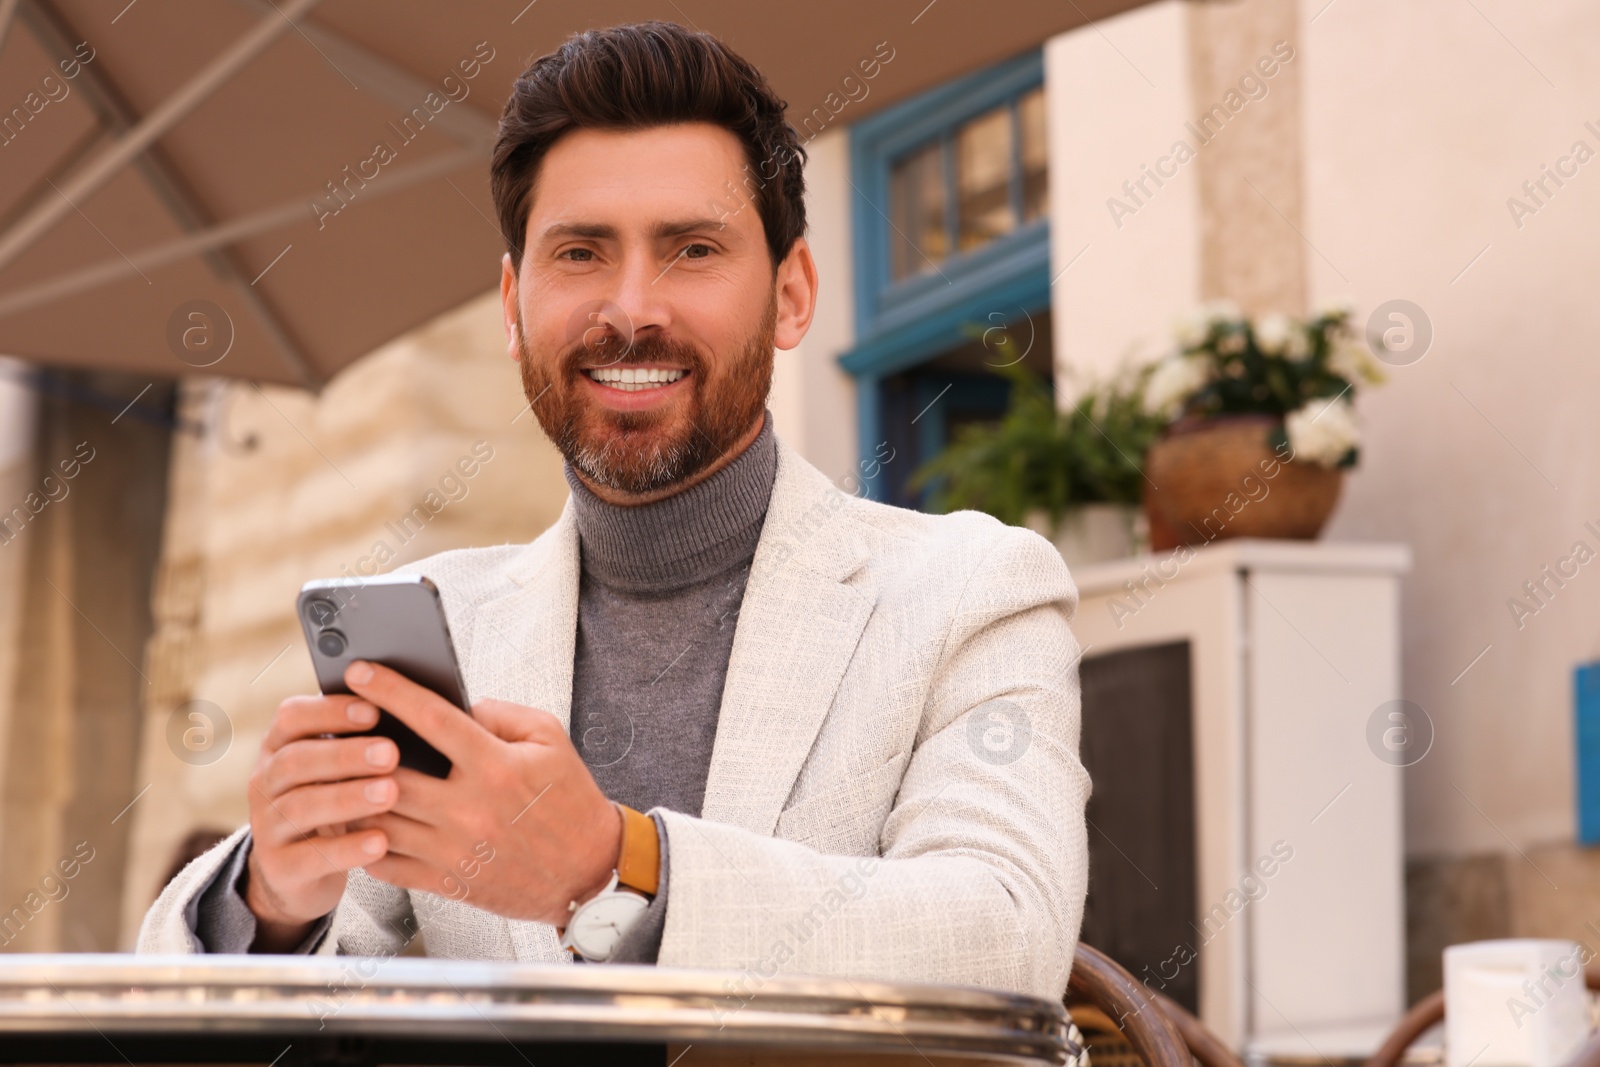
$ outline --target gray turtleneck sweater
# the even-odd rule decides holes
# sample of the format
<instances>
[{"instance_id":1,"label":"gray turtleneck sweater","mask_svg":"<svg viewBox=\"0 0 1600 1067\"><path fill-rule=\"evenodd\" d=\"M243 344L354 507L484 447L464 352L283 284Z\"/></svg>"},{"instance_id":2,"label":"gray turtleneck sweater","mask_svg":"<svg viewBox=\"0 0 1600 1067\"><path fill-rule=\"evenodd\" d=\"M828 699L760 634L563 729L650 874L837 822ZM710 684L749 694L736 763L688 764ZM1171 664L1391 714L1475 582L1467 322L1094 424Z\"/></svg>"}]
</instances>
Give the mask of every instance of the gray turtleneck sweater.
<instances>
[{"instance_id":1,"label":"gray turtleneck sweater","mask_svg":"<svg viewBox=\"0 0 1600 1067\"><path fill-rule=\"evenodd\" d=\"M579 534L582 567L570 729L573 742L607 797L643 812L657 806L697 817L701 812L737 617L776 475L777 455L769 414L757 439L727 466L692 488L651 504L629 507L610 505L598 498L567 468ZM655 902L616 950L615 962L655 962L666 913L669 863L665 833L658 819L663 872Z\"/></svg>"},{"instance_id":2,"label":"gray turtleneck sweater","mask_svg":"<svg viewBox=\"0 0 1600 1067\"><path fill-rule=\"evenodd\" d=\"M769 413L756 440L727 466L688 490L649 504L631 507L608 504L588 490L567 466L580 543L581 575L570 727L572 740L606 797L643 812L658 807L697 816L701 811L737 617L776 476L777 450ZM255 922L240 893L248 848L248 838L212 883L192 900L187 918L199 944L212 953L246 953L255 936ZM661 820L656 819L663 865L655 901L617 949L614 962L655 962L667 909L669 855ZM331 926L325 917L298 950L312 952Z\"/></svg>"}]
</instances>

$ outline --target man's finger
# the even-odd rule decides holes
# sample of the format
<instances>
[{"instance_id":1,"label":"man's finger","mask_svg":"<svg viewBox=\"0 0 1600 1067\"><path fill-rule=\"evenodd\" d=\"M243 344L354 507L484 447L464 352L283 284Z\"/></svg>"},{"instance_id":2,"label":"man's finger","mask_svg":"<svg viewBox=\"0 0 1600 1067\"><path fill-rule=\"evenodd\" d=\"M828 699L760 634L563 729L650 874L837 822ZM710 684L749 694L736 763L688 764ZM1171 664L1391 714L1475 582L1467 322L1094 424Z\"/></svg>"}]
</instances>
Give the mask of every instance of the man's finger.
<instances>
[{"instance_id":1,"label":"man's finger","mask_svg":"<svg viewBox=\"0 0 1600 1067\"><path fill-rule=\"evenodd\" d=\"M427 826L440 826L448 817L457 795L457 788L447 779L442 780L401 766L391 774L399 786L399 796L390 811ZM494 797L491 812L492 824L503 829L522 821L524 816L533 819L538 803L551 799L546 796L551 786L547 784L530 793L525 785Z\"/></svg>"},{"instance_id":2,"label":"man's finger","mask_svg":"<svg viewBox=\"0 0 1600 1067\"><path fill-rule=\"evenodd\" d=\"M265 844L286 845L315 834L329 824L341 824L387 811L395 801L398 789L391 778L370 778L338 783L309 785L295 789L268 801L270 816L259 829ZM337 840L340 835L318 835L317 841Z\"/></svg>"},{"instance_id":3,"label":"man's finger","mask_svg":"<svg viewBox=\"0 0 1600 1067\"><path fill-rule=\"evenodd\" d=\"M325 696L293 696L281 702L262 744L263 751L272 752L296 740L328 734L342 734L363 731L374 727L378 720L376 708L370 703L352 695L336 694Z\"/></svg>"},{"instance_id":4,"label":"man's finger","mask_svg":"<svg viewBox=\"0 0 1600 1067\"><path fill-rule=\"evenodd\" d=\"M447 781L407 768L397 768L393 776L399 788L399 797L390 810L424 825L438 825L448 812L455 794Z\"/></svg>"},{"instance_id":5,"label":"man's finger","mask_svg":"<svg viewBox=\"0 0 1600 1067\"><path fill-rule=\"evenodd\" d=\"M391 810L360 819L356 825L361 828L381 830L386 837L389 854L406 856L437 867L449 867L453 862L451 856L443 853L435 854L443 843L438 833L431 827L400 815ZM462 846L464 858L471 858L470 846Z\"/></svg>"},{"instance_id":6,"label":"man's finger","mask_svg":"<svg viewBox=\"0 0 1600 1067\"><path fill-rule=\"evenodd\" d=\"M294 741L273 753L263 762L256 785L266 796L276 797L308 784L334 782L385 774L393 770L398 763L399 749L391 739L379 737L327 738L319 737Z\"/></svg>"},{"instance_id":7,"label":"man's finger","mask_svg":"<svg viewBox=\"0 0 1600 1067\"><path fill-rule=\"evenodd\" d=\"M408 856L388 853L382 857L364 864L366 874L401 889L414 890L445 896L450 895L451 883L441 871L424 862ZM457 891L457 896L464 895Z\"/></svg>"},{"instance_id":8,"label":"man's finger","mask_svg":"<svg viewBox=\"0 0 1600 1067\"><path fill-rule=\"evenodd\" d=\"M484 699L473 702L472 715L484 728L504 741L548 743L567 736L558 719L549 712L495 699Z\"/></svg>"},{"instance_id":9,"label":"man's finger","mask_svg":"<svg viewBox=\"0 0 1600 1067\"><path fill-rule=\"evenodd\" d=\"M369 865L383 856L387 848L387 840L381 830L370 829L332 837L312 837L290 844L280 850L275 864L282 869L279 876L285 880L309 882L335 872L344 872Z\"/></svg>"},{"instance_id":10,"label":"man's finger","mask_svg":"<svg viewBox=\"0 0 1600 1067\"><path fill-rule=\"evenodd\" d=\"M394 715L453 762L472 762L472 758L483 750L484 742L490 738L471 716L431 691L378 664L356 660L346 670L345 681L357 694Z\"/></svg>"}]
</instances>

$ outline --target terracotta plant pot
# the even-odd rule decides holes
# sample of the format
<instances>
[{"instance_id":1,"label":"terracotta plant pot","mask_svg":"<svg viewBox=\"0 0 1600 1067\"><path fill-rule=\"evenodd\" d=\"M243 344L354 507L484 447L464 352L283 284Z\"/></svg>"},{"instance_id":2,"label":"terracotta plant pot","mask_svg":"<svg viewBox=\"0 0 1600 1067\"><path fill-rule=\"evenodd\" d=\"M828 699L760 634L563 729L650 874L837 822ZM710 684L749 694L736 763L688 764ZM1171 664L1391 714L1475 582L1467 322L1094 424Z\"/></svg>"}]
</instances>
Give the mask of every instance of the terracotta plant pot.
<instances>
[{"instance_id":1,"label":"terracotta plant pot","mask_svg":"<svg viewBox=\"0 0 1600 1067\"><path fill-rule=\"evenodd\" d=\"M1314 539L1320 534L1338 501L1344 471L1303 461L1285 460L1293 454L1286 445L1276 452L1268 437L1283 425L1281 419L1263 415L1238 415L1175 425L1148 450L1146 498L1153 550L1239 537Z\"/></svg>"}]
</instances>

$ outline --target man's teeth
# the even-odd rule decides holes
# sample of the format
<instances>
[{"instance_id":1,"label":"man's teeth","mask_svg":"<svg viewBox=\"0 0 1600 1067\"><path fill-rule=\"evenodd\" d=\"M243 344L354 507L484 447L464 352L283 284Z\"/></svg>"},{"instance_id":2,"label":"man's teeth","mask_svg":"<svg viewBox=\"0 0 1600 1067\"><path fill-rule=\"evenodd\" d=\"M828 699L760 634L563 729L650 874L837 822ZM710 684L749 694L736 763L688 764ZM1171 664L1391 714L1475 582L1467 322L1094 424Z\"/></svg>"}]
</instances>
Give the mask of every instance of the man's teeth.
<instances>
[{"instance_id":1,"label":"man's teeth","mask_svg":"<svg viewBox=\"0 0 1600 1067\"><path fill-rule=\"evenodd\" d=\"M593 380L624 391L634 391L657 388L680 379L686 372L680 369L619 367L591 368L586 372Z\"/></svg>"}]
</instances>

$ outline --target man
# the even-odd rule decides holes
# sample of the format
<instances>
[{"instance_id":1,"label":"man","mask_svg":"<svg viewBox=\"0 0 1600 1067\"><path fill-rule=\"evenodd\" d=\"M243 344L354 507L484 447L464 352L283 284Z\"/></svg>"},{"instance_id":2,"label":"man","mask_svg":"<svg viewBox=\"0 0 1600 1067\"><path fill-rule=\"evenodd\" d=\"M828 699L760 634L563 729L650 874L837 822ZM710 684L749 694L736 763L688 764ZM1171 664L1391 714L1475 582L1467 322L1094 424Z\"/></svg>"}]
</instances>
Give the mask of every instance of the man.
<instances>
[{"instance_id":1,"label":"man","mask_svg":"<svg viewBox=\"0 0 1600 1067\"><path fill-rule=\"evenodd\" d=\"M539 423L564 454L572 496L559 521L530 545L451 551L406 567L440 587L472 704L470 716L378 665L353 664L346 679L357 696L293 697L279 706L250 784L250 823L175 878L145 919L140 950L392 954L418 929L430 955L492 959L624 961L733 969L764 979L779 971L974 984L1059 998L1065 986L1086 889L1085 773L1078 759L1077 646L1067 624L1077 596L1061 559L1042 538L970 512L935 518L844 494L773 435L765 409L776 349L794 349L811 322L818 277L804 234L803 152L763 76L713 38L669 23L647 23L578 35L524 72L503 112L491 179L507 247L501 282L508 345ZM409 725L454 762L447 780L400 768L391 741L349 735L372 726L381 707Z\"/></svg>"}]
</instances>

